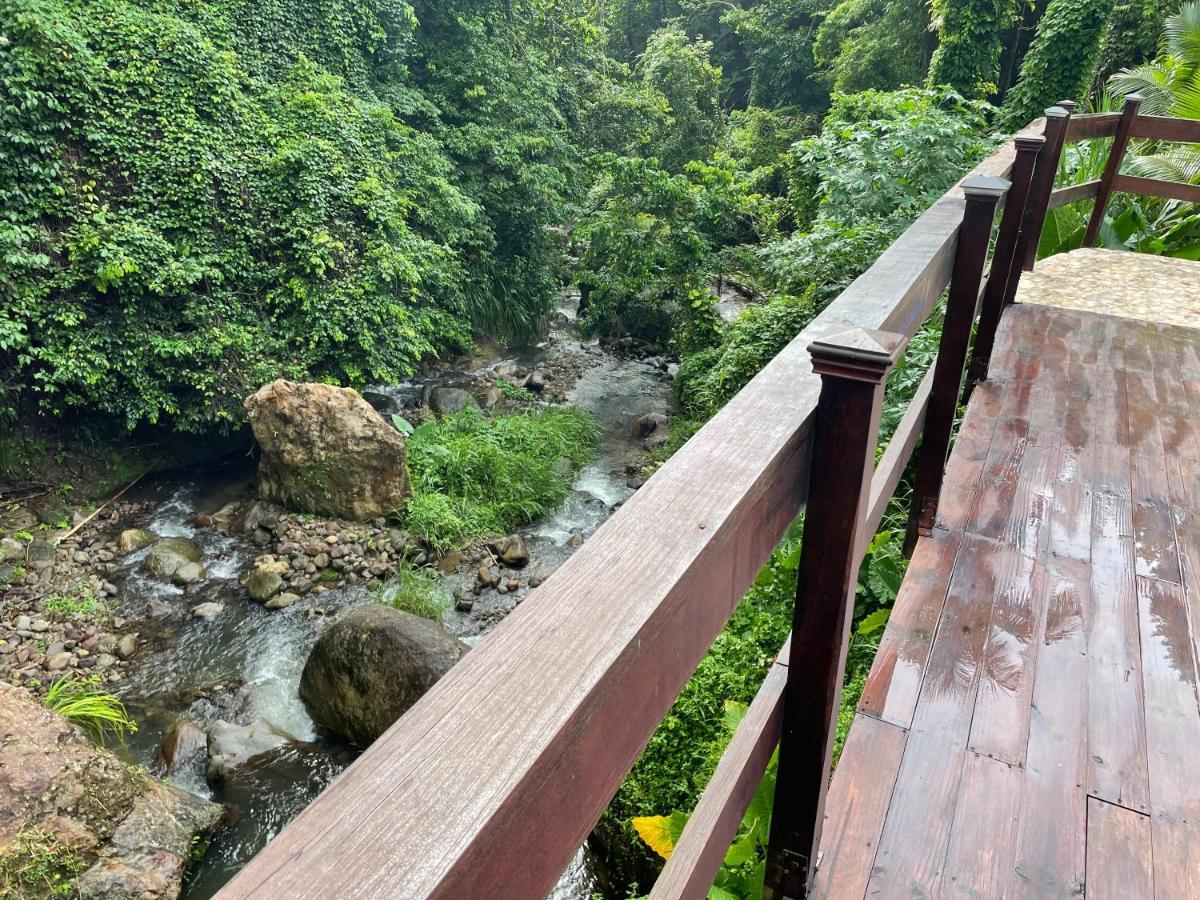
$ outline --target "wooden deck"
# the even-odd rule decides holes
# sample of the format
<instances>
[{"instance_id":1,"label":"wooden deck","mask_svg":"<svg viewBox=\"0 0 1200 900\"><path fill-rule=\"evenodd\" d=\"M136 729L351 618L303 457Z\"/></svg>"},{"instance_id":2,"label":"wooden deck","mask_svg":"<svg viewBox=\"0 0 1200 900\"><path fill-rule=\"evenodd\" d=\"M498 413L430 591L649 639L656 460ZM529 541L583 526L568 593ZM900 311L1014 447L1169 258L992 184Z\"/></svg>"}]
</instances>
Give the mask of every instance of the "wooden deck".
<instances>
[{"instance_id":1,"label":"wooden deck","mask_svg":"<svg viewBox=\"0 0 1200 900\"><path fill-rule=\"evenodd\" d=\"M949 466L936 529L918 545L831 786L814 897L1001 897L1200 898L1200 708L1197 701L1197 635L1200 617L1200 331L1080 311L1019 303L1004 313L989 379L974 391Z\"/></svg>"}]
</instances>

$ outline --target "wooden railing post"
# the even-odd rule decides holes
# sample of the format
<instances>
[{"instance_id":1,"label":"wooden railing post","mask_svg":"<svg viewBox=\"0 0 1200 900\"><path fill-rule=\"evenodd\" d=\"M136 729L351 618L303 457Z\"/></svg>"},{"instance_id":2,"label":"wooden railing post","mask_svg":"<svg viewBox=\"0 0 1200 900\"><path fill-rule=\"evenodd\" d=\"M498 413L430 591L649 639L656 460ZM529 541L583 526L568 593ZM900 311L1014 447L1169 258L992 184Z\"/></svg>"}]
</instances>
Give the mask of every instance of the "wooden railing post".
<instances>
[{"instance_id":1,"label":"wooden railing post","mask_svg":"<svg viewBox=\"0 0 1200 900\"><path fill-rule=\"evenodd\" d=\"M890 333L858 329L815 341L809 348L815 372L823 377L815 418L812 457L783 718L776 789L766 870L764 897L804 898L816 862L851 620L861 537L869 495L885 378L904 347L905 337Z\"/></svg>"},{"instance_id":2,"label":"wooden railing post","mask_svg":"<svg viewBox=\"0 0 1200 900\"><path fill-rule=\"evenodd\" d=\"M968 391L976 383L986 378L997 329L1004 306L1014 298L1022 270L1017 255L1019 236L1036 161L1046 142L1044 136L1022 135L1015 138L1016 155L1011 174L1012 185L1005 199L1004 209L993 253L991 266L981 306L979 323L968 369Z\"/></svg>"},{"instance_id":3,"label":"wooden railing post","mask_svg":"<svg viewBox=\"0 0 1200 900\"><path fill-rule=\"evenodd\" d=\"M1083 247L1090 247L1095 244L1102 224L1106 207L1113 191L1114 182L1119 172L1143 98L1140 94L1133 93L1126 96L1121 116L1101 181L1093 210L1083 240Z\"/></svg>"},{"instance_id":4,"label":"wooden railing post","mask_svg":"<svg viewBox=\"0 0 1200 900\"><path fill-rule=\"evenodd\" d=\"M1037 158L1018 243L1018 258L1024 271L1031 271L1034 266L1041 233L1044 225L1070 118L1070 112L1060 106L1052 106L1045 111L1046 123L1044 133L1046 143Z\"/></svg>"},{"instance_id":5,"label":"wooden railing post","mask_svg":"<svg viewBox=\"0 0 1200 900\"><path fill-rule=\"evenodd\" d=\"M911 510L905 544L906 551L911 553L919 534L927 534L933 526L963 378L964 368L996 206L1011 185L1009 181L993 177L974 177L963 183L966 205L957 245L931 394L917 464Z\"/></svg>"}]
</instances>

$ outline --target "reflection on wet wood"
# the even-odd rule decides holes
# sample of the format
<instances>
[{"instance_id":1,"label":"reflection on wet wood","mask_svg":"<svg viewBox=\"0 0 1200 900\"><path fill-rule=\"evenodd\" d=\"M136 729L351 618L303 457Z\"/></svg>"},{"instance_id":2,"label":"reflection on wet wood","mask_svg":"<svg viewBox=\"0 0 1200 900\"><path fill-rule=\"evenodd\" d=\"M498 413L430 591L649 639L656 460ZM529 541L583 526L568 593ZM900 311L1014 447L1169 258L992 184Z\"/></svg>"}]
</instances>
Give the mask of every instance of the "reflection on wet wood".
<instances>
[{"instance_id":1,"label":"reflection on wet wood","mask_svg":"<svg viewBox=\"0 0 1200 900\"><path fill-rule=\"evenodd\" d=\"M1079 311L1017 305L1002 317L989 378L974 390L949 464L937 528L919 543L873 668L830 795L848 808L830 808L830 822L861 816L868 823L844 851L825 839L821 897L1200 898L1200 692L1198 686L1200 599L1200 333ZM891 742L872 736L883 727Z\"/></svg>"}]
</instances>

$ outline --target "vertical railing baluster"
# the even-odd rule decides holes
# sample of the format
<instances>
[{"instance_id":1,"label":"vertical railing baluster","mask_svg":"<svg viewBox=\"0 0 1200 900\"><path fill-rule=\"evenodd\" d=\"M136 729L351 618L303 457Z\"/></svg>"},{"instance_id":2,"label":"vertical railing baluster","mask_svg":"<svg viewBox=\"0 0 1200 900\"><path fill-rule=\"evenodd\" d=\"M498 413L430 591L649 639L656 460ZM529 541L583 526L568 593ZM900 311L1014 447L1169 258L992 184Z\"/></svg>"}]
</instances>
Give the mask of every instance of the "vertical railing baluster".
<instances>
[{"instance_id":1,"label":"vertical railing baluster","mask_svg":"<svg viewBox=\"0 0 1200 900\"><path fill-rule=\"evenodd\" d=\"M1044 225L1070 118L1070 111L1060 106L1054 106L1045 110L1046 123L1044 133L1046 143L1038 157L1035 167L1019 239L1018 254L1022 269L1029 272L1033 269L1041 234Z\"/></svg>"},{"instance_id":2,"label":"vertical railing baluster","mask_svg":"<svg viewBox=\"0 0 1200 900\"><path fill-rule=\"evenodd\" d=\"M938 354L917 464L905 549L910 554L920 533L926 535L933 526L962 383L966 358L996 207L1011 183L1001 178L978 176L963 182L966 205L958 239Z\"/></svg>"},{"instance_id":3,"label":"vertical railing baluster","mask_svg":"<svg viewBox=\"0 0 1200 900\"><path fill-rule=\"evenodd\" d=\"M1095 244L1103 221L1105 211L1113 190L1113 183L1118 174L1131 136L1131 132L1144 98L1140 94L1133 93L1126 96L1118 126L1102 177L1094 207L1085 232L1082 247L1091 247Z\"/></svg>"},{"instance_id":4,"label":"vertical railing baluster","mask_svg":"<svg viewBox=\"0 0 1200 900\"><path fill-rule=\"evenodd\" d=\"M975 383L986 379L996 333L1006 298L1014 296L1021 272L1017 254L1019 236L1036 161L1046 142L1042 135L1021 135L1014 139L1016 154L1011 173L1012 186L1007 194L980 311L979 323L968 369L968 392Z\"/></svg>"},{"instance_id":5,"label":"vertical railing baluster","mask_svg":"<svg viewBox=\"0 0 1200 900\"><path fill-rule=\"evenodd\" d=\"M816 412L811 467L790 654L764 896L775 898L804 898L815 866L832 755L857 575L857 553L869 498L884 381L906 343L903 335L856 329L814 342L809 348L814 370L823 378Z\"/></svg>"}]
</instances>

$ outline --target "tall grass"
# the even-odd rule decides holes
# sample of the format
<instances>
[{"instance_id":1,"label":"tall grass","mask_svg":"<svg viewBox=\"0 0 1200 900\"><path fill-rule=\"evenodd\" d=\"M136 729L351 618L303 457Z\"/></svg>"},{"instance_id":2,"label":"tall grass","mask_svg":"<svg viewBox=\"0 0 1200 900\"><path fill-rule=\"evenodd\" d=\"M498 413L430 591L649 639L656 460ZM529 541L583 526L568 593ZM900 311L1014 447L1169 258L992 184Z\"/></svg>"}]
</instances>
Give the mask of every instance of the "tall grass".
<instances>
[{"instance_id":1,"label":"tall grass","mask_svg":"<svg viewBox=\"0 0 1200 900\"><path fill-rule=\"evenodd\" d=\"M51 686L43 702L44 706L59 713L69 721L83 729L98 746L104 746L108 738L113 737L123 744L126 734L136 733L137 727L118 698L98 687L100 680L97 676L82 680L66 677L59 678Z\"/></svg>"},{"instance_id":2,"label":"tall grass","mask_svg":"<svg viewBox=\"0 0 1200 900\"><path fill-rule=\"evenodd\" d=\"M408 464L414 490L405 512L406 527L439 550L449 550L474 536L510 530L552 510L568 494L575 471L593 456L599 433L592 418L580 410L563 407L488 418L472 408L419 427L408 440Z\"/></svg>"},{"instance_id":3,"label":"tall grass","mask_svg":"<svg viewBox=\"0 0 1200 900\"><path fill-rule=\"evenodd\" d=\"M448 606L448 600L441 588L439 579L434 572L428 569L419 569L404 565L398 571L395 578L380 586L374 597L375 601L392 607L439 623L443 613Z\"/></svg>"}]
</instances>

